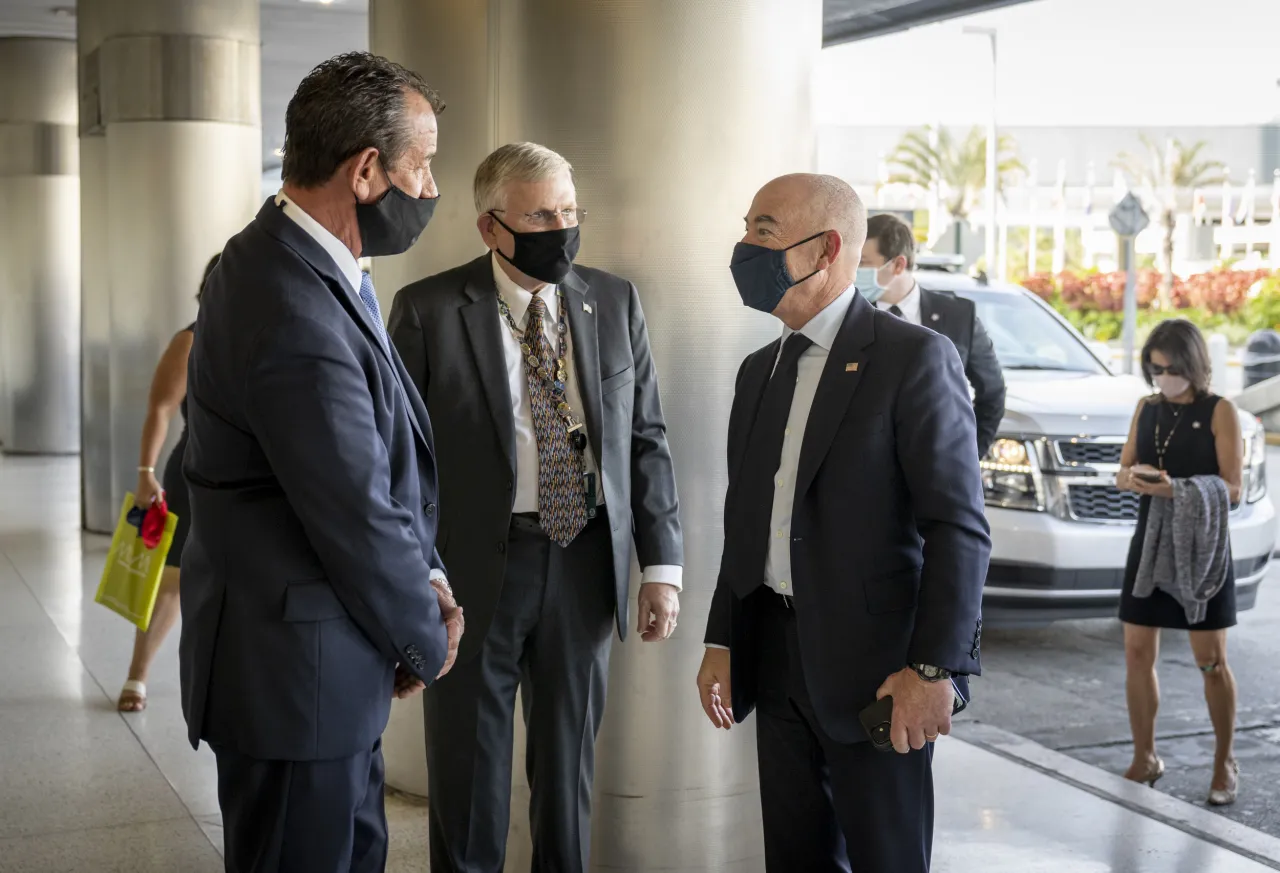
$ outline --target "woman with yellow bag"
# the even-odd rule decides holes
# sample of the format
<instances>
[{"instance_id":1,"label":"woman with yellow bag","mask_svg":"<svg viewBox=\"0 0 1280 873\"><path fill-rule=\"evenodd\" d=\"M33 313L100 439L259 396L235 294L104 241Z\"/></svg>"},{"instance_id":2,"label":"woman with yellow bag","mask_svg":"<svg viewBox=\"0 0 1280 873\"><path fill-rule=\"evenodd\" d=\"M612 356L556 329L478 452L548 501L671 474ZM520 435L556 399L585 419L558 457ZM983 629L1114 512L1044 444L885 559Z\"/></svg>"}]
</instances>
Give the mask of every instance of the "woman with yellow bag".
<instances>
[{"instance_id":1,"label":"woman with yellow bag","mask_svg":"<svg viewBox=\"0 0 1280 873\"><path fill-rule=\"evenodd\" d=\"M185 427L187 366L195 325L191 324L175 336L162 356L154 374L148 402L148 411L142 435L138 484L135 493L137 507L145 508L162 499L166 501L169 511L177 516L177 524L147 631L136 631L133 654L128 674L118 701L118 710L125 712L137 712L146 708L146 682L151 662L179 616L179 571L182 552L190 526L188 493L182 473L182 460L188 438ZM182 411L184 430L163 471L163 488L155 474L159 454L167 436L170 421L176 411ZM220 256L215 255L205 268L197 298L198 304L204 287Z\"/></svg>"}]
</instances>

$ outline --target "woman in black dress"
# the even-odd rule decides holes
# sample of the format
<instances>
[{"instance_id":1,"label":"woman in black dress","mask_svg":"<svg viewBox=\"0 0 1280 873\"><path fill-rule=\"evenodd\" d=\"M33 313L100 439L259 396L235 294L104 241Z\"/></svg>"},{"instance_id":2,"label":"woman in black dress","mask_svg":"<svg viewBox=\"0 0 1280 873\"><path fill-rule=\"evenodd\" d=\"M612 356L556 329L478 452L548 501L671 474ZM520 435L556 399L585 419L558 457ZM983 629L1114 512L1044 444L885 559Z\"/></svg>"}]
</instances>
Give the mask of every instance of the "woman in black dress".
<instances>
[{"instance_id":1,"label":"woman in black dress","mask_svg":"<svg viewBox=\"0 0 1280 873\"><path fill-rule=\"evenodd\" d=\"M1156 326L1142 350L1141 359L1145 380L1159 392L1140 401L1123 453L1116 486L1141 495L1139 517L1127 560L1119 613L1124 626L1127 673L1126 689L1135 756L1125 777L1153 785L1165 770L1155 748L1155 723L1160 698L1156 670L1161 628L1189 629L1192 652L1203 675L1205 694L1216 739L1214 770L1207 802L1216 806L1235 802L1239 770L1233 752L1237 686L1227 661L1227 629L1236 624L1236 595L1234 577L1230 570L1224 587L1208 602L1204 620L1189 626L1183 606L1172 595L1157 589L1150 597L1138 598L1132 594L1142 552L1151 497L1173 497L1171 479L1214 474L1225 480L1232 506L1240 500L1243 476L1243 443L1236 407L1228 400L1209 393L1210 371L1208 351L1199 330L1186 319L1170 319ZM1144 474L1159 481L1143 481Z\"/></svg>"},{"instance_id":2,"label":"woman in black dress","mask_svg":"<svg viewBox=\"0 0 1280 873\"><path fill-rule=\"evenodd\" d=\"M146 682L151 662L179 615L179 571L182 552L190 526L190 507L186 485L182 475L182 461L186 445L186 387L187 365L195 328L193 323L173 338L156 368L148 401L148 413L143 428L138 481L135 497L137 507L147 507L163 496L169 509L178 519L149 626L147 632L137 631L129 672L118 701L119 711L134 712L146 709ZM167 436L169 423L175 411L181 411L185 427L163 470L163 489L155 474L158 457ZM215 255L206 266L197 297L199 303L203 287L218 260Z\"/></svg>"}]
</instances>

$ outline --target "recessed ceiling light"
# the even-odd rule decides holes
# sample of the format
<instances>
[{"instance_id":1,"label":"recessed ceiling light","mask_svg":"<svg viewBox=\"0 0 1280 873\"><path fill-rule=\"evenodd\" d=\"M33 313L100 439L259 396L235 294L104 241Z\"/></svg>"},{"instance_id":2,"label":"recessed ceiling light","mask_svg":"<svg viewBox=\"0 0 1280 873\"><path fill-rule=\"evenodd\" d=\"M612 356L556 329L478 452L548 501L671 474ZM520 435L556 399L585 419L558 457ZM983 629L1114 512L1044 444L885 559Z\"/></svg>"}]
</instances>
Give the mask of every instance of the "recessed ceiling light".
<instances>
[{"instance_id":1,"label":"recessed ceiling light","mask_svg":"<svg viewBox=\"0 0 1280 873\"><path fill-rule=\"evenodd\" d=\"M57 6L51 8L51 14L60 18L76 18L76 9L72 6Z\"/></svg>"},{"instance_id":2,"label":"recessed ceiling light","mask_svg":"<svg viewBox=\"0 0 1280 873\"><path fill-rule=\"evenodd\" d=\"M336 0L301 0L301 2L327 6L332 5Z\"/></svg>"}]
</instances>

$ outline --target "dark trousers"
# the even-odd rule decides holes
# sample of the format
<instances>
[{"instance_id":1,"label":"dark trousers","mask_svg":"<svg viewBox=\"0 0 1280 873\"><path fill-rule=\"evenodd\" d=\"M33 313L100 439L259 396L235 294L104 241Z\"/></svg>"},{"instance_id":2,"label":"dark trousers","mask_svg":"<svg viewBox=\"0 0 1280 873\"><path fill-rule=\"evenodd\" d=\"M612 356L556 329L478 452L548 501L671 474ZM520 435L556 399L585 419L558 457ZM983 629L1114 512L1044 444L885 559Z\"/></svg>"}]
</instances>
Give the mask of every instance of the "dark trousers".
<instances>
[{"instance_id":1,"label":"dark trousers","mask_svg":"<svg viewBox=\"0 0 1280 873\"><path fill-rule=\"evenodd\" d=\"M583 873L588 864L595 741L603 713L614 612L612 549L608 522L602 512L566 549L553 544L542 533L518 521L513 524L507 547L507 568L496 612L480 654L452 671L425 691L431 870L437 873L502 873L509 822L515 696L519 687L527 733L526 766L531 792L530 813L534 872Z\"/></svg>"},{"instance_id":2,"label":"dark trousers","mask_svg":"<svg viewBox=\"0 0 1280 873\"><path fill-rule=\"evenodd\" d=\"M757 738L766 863L768 873L928 873L933 829L932 745L906 755L876 751L870 742L843 744L829 738L818 723L807 692L801 663L794 610L779 596L765 589L752 596L758 601L759 692L756 713Z\"/></svg>"},{"instance_id":3,"label":"dark trousers","mask_svg":"<svg viewBox=\"0 0 1280 873\"><path fill-rule=\"evenodd\" d=\"M223 820L225 868L228 873L383 873L389 847L384 802L384 767L380 741L369 751L344 759L300 762L259 760L223 748L214 748L217 763L219 799Z\"/></svg>"}]
</instances>

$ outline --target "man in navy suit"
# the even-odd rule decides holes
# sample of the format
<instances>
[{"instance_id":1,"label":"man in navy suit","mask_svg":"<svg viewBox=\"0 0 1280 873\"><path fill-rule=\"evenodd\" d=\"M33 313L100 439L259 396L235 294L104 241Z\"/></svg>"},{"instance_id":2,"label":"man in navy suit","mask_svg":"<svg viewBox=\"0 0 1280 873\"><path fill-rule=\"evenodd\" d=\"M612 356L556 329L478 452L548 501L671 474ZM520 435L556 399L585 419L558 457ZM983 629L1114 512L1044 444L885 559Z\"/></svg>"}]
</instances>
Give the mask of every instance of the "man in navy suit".
<instances>
[{"instance_id":1,"label":"man in navy suit","mask_svg":"<svg viewBox=\"0 0 1280 873\"><path fill-rule=\"evenodd\" d=\"M437 479L428 413L385 332L372 284L356 258L405 252L423 232L438 197L430 166L436 147L440 98L417 75L381 58L357 52L324 62L304 79L287 109L283 191L266 202L254 221L228 243L204 293L188 369L189 445L183 468L191 491L192 529L183 560L181 667L183 708L192 745L207 741L216 754L227 870L236 873L368 873L385 870L387 848L380 741L393 697L414 694L450 668L462 630L461 612L452 597L437 550Z\"/></svg>"},{"instance_id":2,"label":"man in navy suit","mask_svg":"<svg viewBox=\"0 0 1280 873\"><path fill-rule=\"evenodd\" d=\"M865 209L850 186L830 176L783 176L760 189L746 218L746 234L734 250L731 271L745 305L775 315L783 324L783 338L748 356L739 372L728 432L729 472L722 565L711 608L698 684L704 710L714 725L727 729L755 710L767 870L927 873L933 830L932 742L949 731L956 684L979 672L981 597L990 548L975 447L975 418L957 351L947 338L872 307L854 288L854 279L867 229ZM862 709L891 695L893 753L876 750L858 718Z\"/></svg>"}]
</instances>

